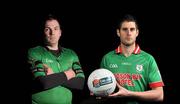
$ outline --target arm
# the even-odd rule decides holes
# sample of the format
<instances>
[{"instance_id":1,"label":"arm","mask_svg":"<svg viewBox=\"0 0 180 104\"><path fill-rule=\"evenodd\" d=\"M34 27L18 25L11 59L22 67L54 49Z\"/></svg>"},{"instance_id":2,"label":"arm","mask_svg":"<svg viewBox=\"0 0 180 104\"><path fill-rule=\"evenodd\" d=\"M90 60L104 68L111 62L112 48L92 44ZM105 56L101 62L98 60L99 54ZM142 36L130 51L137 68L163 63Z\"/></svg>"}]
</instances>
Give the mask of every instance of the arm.
<instances>
[{"instance_id":1,"label":"arm","mask_svg":"<svg viewBox=\"0 0 180 104\"><path fill-rule=\"evenodd\" d=\"M81 75L81 74L83 71L77 67L76 63L73 63L74 66L75 64L74 70L70 69L63 72L58 73L54 73L52 69L47 65L42 63L40 60L42 59L37 56L41 56L36 54L35 54L31 52L28 57L29 60L27 61L29 62L31 66L31 70L33 75L34 80L33 81L33 90L34 88L36 92L38 92L52 88L60 85L63 86L71 88L82 89L84 85L84 78L77 75Z\"/></svg>"},{"instance_id":2,"label":"arm","mask_svg":"<svg viewBox=\"0 0 180 104\"><path fill-rule=\"evenodd\" d=\"M154 88L151 90L143 92L134 92L130 91L130 96L140 99L147 101L163 101L164 98L163 89L162 87L156 87L158 88Z\"/></svg>"},{"instance_id":3,"label":"arm","mask_svg":"<svg viewBox=\"0 0 180 104\"><path fill-rule=\"evenodd\" d=\"M36 86L39 86L40 88L40 89L44 90L55 87L60 85L65 86L69 88L76 89L83 89L84 85L84 83L85 79L82 77L75 77L77 73L78 74L82 72L80 71L74 71L71 69L68 70L60 73L54 73L51 68L50 69L47 65L43 64L44 69L46 76L40 76L36 78L35 77L35 82Z\"/></svg>"},{"instance_id":4,"label":"arm","mask_svg":"<svg viewBox=\"0 0 180 104\"><path fill-rule=\"evenodd\" d=\"M73 70L71 69L68 70L64 72L58 73L54 73L53 74L52 69L48 68L48 70L46 72L46 76L40 76L36 77L33 81L33 88L35 92L38 92L52 88L60 85L63 86L74 89L83 89L84 85L84 81L85 81L83 77L75 77L75 74Z\"/></svg>"},{"instance_id":5,"label":"arm","mask_svg":"<svg viewBox=\"0 0 180 104\"><path fill-rule=\"evenodd\" d=\"M33 89L33 91L34 93L49 89L60 85L64 85L62 84L64 83L68 80L67 79L66 75L62 72L61 73L57 73L45 76L40 76L35 78L32 83L33 87L32 85Z\"/></svg>"},{"instance_id":6,"label":"arm","mask_svg":"<svg viewBox=\"0 0 180 104\"><path fill-rule=\"evenodd\" d=\"M53 73L52 69L47 66L48 65L43 64L44 68L44 72L46 76L40 76L36 77L33 83L36 87L37 90L37 87L39 91L41 91L49 89L60 85L63 86L74 89L83 89L84 86L84 82L86 80L82 77L75 77L77 73L76 73L71 69L68 70L60 73ZM34 73L36 73L35 71Z\"/></svg>"},{"instance_id":7,"label":"arm","mask_svg":"<svg viewBox=\"0 0 180 104\"><path fill-rule=\"evenodd\" d=\"M71 69L68 70L63 72L58 73L54 73L51 68L44 64L43 65L43 69L42 69L38 71L34 71L34 73L39 72L40 72L40 71L45 73L45 76L40 76L36 77L34 81L36 85L37 86L41 87L42 90L44 90L55 87L60 85L64 85L62 84L67 83L67 81L75 77L75 74L73 70Z\"/></svg>"},{"instance_id":8,"label":"arm","mask_svg":"<svg viewBox=\"0 0 180 104\"><path fill-rule=\"evenodd\" d=\"M117 83L117 85L119 89L119 91L118 92L111 95L112 96L119 96L130 97L145 101L163 101L164 97L164 95L163 88L164 84L162 80L161 75L159 71L158 67L153 57L150 57L149 59L149 63L148 67L149 66L147 70L148 72L147 76L148 80L147 80L149 84L149 86L151 89L151 90L140 92L134 91L130 91L124 88Z\"/></svg>"},{"instance_id":9,"label":"arm","mask_svg":"<svg viewBox=\"0 0 180 104\"><path fill-rule=\"evenodd\" d=\"M81 65L79 61L79 59L77 55L74 51L70 51L72 52L72 56L73 60L71 72L72 70L75 74L76 75L71 78L73 79L68 80L65 84L64 82L64 86L69 87L67 88L82 90L84 87L85 78L84 73L81 67ZM68 73L65 75L69 76Z\"/></svg>"},{"instance_id":10,"label":"arm","mask_svg":"<svg viewBox=\"0 0 180 104\"><path fill-rule=\"evenodd\" d=\"M119 91L115 93L110 95L110 96L114 96L127 97L137 98L137 99L145 101L163 101L164 96L163 92L163 88L161 87L152 88L151 90L142 92L138 92L130 91L124 88L118 84L117 83L117 87L119 88Z\"/></svg>"},{"instance_id":11,"label":"arm","mask_svg":"<svg viewBox=\"0 0 180 104\"><path fill-rule=\"evenodd\" d=\"M63 86L65 86L69 88L74 89L82 90L84 87L85 78L83 77L84 73L83 73L82 69L73 69L75 70L71 69L67 72L65 72L66 76L71 76L68 81L63 84ZM74 73L74 75L71 74Z\"/></svg>"},{"instance_id":12,"label":"arm","mask_svg":"<svg viewBox=\"0 0 180 104\"><path fill-rule=\"evenodd\" d=\"M45 64L43 64L42 59L41 53L40 52L36 50L31 50L31 48L28 52L28 61L30 72L31 70L33 80L32 81L32 93L36 93L51 88L61 85L66 82L66 81L72 77L72 76L69 77L68 78L64 72L56 73L54 73L52 69Z\"/></svg>"},{"instance_id":13,"label":"arm","mask_svg":"<svg viewBox=\"0 0 180 104\"><path fill-rule=\"evenodd\" d=\"M83 77L77 77L70 79L70 80L63 84L65 86L69 88L81 90L84 88L84 84L85 80Z\"/></svg>"}]
</instances>

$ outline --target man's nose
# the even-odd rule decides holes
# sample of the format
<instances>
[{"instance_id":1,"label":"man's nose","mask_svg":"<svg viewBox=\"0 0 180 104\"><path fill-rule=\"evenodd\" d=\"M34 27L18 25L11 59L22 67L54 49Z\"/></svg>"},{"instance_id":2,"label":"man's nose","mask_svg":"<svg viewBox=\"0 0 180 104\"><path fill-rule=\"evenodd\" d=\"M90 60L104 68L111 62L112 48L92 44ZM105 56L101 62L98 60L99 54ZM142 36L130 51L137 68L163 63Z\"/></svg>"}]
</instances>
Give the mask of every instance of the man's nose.
<instances>
[{"instance_id":1,"label":"man's nose","mask_svg":"<svg viewBox=\"0 0 180 104\"><path fill-rule=\"evenodd\" d=\"M54 35L54 31L52 29L50 32L50 35Z\"/></svg>"},{"instance_id":2,"label":"man's nose","mask_svg":"<svg viewBox=\"0 0 180 104\"><path fill-rule=\"evenodd\" d=\"M128 28L127 33L127 35L131 35L131 32Z\"/></svg>"}]
</instances>

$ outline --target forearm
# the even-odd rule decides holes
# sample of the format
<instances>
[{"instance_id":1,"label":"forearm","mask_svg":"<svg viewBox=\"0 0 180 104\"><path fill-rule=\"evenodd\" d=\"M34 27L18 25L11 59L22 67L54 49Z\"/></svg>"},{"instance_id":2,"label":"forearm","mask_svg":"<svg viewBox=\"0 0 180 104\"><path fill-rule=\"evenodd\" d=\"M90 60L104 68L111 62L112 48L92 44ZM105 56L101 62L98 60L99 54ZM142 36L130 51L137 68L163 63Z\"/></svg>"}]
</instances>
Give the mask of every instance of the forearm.
<instances>
[{"instance_id":1,"label":"forearm","mask_svg":"<svg viewBox=\"0 0 180 104\"><path fill-rule=\"evenodd\" d=\"M66 74L63 72L59 73L57 73L46 76L41 76L34 79L36 80L33 80L32 89L33 89L33 93L41 92L42 91L58 86L63 86L74 89L79 89L79 90L83 89L85 80L83 77L78 77L70 78L72 79L68 80Z\"/></svg>"},{"instance_id":2,"label":"forearm","mask_svg":"<svg viewBox=\"0 0 180 104\"><path fill-rule=\"evenodd\" d=\"M71 79L64 83L63 86L65 86L69 88L82 90L84 88L84 84L85 80L83 77L75 77Z\"/></svg>"},{"instance_id":3,"label":"forearm","mask_svg":"<svg viewBox=\"0 0 180 104\"><path fill-rule=\"evenodd\" d=\"M84 86L85 78L84 79L84 74L81 68L77 69L70 69L64 72L66 74L68 81L63 84L63 86L64 86L71 89L75 89L82 90Z\"/></svg>"},{"instance_id":4,"label":"forearm","mask_svg":"<svg viewBox=\"0 0 180 104\"><path fill-rule=\"evenodd\" d=\"M36 80L33 80L33 86L32 86L34 91L37 92L38 92L49 89L50 88L51 88L61 85L67 81L67 79L66 75L62 72L63 73L57 73L46 76L41 76L34 79Z\"/></svg>"},{"instance_id":5,"label":"forearm","mask_svg":"<svg viewBox=\"0 0 180 104\"><path fill-rule=\"evenodd\" d=\"M159 87L148 91L142 92L136 92L130 91L128 92L128 96L140 99L140 100L149 101L163 101L164 96L163 92L163 88L161 87Z\"/></svg>"}]
</instances>

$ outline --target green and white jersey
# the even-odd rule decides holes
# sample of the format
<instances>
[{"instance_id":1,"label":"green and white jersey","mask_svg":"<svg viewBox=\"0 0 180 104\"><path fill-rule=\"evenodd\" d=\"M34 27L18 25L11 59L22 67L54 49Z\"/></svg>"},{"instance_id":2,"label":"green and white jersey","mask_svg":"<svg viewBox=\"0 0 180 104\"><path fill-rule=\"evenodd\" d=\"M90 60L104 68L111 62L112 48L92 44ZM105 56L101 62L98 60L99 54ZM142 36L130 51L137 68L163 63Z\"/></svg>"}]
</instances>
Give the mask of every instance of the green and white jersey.
<instances>
[{"instance_id":1,"label":"green and white jersey","mask_svg":"<svg viewBox=\"0 0 180 104\"><path fill-rule=\"evenodd\" d=\"M69 49L63 48L61 46L61 51L59 56L57 56L53 54L46 48L41 46L39 46L29 49L28 54L28 60L31 65L32 70L33 69L36 68L43 69L43 64L45 64L49 66L53 71L55 73L59 73L67 70L71 68L71 69L79 71L77 70L81 69L81 68L78 57L74 51ZM59 85L59 86L53 88L40 92L36 93L32 95L32 103L35 104L71 104L72 100L72 93L69 89ZM39 76L43 76L47 75L44 73L46 72L40 71L33 73L33 77L34 79L38 77ZM84 75L83 73L80 73L76 74L76 77L84 77Z\"/></svg>"},{"instance_id":2,"label":"green and white jersey","mask_svg":"<svg viewBox=\"0 0 180 104\"><path fill-rule=\"evenodd\" d=\"M115 50L108 53L103 57L101 64L101 68L105 68L109 70L114 73L115 76L118 83L122 86L129 90L134 91L144 91L148 90L149 86L151 88L162 86L164 85L157 65L154 58L149 54L139 49L141 48L137 45L133 53L129 57L125 57L122 53L122 49L119 47Z\"/></svg>"}]
</instances>

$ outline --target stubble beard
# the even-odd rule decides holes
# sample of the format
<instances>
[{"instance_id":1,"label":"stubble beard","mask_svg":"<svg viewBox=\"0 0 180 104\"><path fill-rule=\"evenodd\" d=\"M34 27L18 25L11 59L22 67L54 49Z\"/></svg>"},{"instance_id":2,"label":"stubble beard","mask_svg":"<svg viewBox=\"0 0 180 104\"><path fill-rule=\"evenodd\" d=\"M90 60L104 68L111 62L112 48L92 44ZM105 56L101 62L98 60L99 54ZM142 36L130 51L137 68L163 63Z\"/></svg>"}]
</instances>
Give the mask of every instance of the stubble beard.
<instances>
[{"instance_id":1,"label":"stubble beard","mask_svg":"<svg viewBox=\"0 0 180 104\"><path fill-rule=\"evenodd\" d=\"M130 42L126 42L122 41L121 43L125 46L128 47L133 45L134 43L135 45L135 41Z\"/></svg>"}]
</instances>

